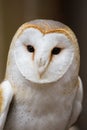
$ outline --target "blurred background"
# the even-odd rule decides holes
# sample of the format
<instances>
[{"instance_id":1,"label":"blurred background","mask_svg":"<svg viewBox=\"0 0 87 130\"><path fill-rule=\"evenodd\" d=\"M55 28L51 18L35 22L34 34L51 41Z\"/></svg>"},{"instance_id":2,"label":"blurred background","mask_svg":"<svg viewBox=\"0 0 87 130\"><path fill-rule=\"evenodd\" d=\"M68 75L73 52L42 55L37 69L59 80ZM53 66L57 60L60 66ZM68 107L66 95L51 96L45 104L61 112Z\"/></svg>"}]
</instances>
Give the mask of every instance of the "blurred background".
<instances>
[{"instance_id":1,"label":"blurred background","mask_svg":"<svg viewBox=\"0 0 87 130\"><path fill-rule=\"evenodd\" d=\"M55 20L60 21L66 24L70 27L72 28L72 29L75 33L78 39L79 44L80 48L81 58L80 75L83 81L84 89L84 90L83 110L76 124L79 128L81 130L87 130L87 86L87 56L87 24L87 0L12 0L0 0L0 81L2 81L4 77L6 62L9 46L12 38L16 31L19 27L22 24L27 21L29 21L33 19L37 19L41 18L46 19L51 19Z\"/></svg>"}]
</instances>

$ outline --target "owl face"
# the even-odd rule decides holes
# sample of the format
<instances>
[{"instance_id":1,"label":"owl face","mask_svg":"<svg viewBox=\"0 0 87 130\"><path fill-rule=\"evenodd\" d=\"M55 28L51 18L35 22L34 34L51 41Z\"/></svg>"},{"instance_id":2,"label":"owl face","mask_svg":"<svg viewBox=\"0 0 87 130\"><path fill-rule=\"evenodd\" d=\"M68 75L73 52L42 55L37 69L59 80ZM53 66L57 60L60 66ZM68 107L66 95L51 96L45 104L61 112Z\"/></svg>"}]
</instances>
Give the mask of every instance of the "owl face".
<instances>
[{"instance_id":1,"label":"owl face","mask_svg":"<svg viewBox=\"0 0 87 130\"><path fill-rule=\"evenodd\" d=\"M75 49L74 43L63 33L59 32L53 32L47 33L45 34L38 29L37 28L29 27L30 28L25 28L16 39L14 45L14 54L15 60L17 67L22 75L28 80L37 83L45 83L54 82L58 80L66 73L73 61Z\"/></svg>"}]
</instances>

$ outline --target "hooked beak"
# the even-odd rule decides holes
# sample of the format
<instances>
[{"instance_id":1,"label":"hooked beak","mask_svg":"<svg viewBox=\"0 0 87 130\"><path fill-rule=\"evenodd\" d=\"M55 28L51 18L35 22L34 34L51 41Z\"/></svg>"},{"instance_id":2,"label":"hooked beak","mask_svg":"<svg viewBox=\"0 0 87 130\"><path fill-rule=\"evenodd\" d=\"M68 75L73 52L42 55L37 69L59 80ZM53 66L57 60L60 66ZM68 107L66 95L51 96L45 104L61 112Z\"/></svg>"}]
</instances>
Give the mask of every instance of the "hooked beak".
<instances>
[{"instance_id":1,"label":"hooked beak","mask_svg":"<svg viewBox=\"0 0 87 130\"><path fill-rule=\"evenodd\" d=\"M41 56L39 57L37 57L36 60L37 71L38 71L40 77L41 79L41 77L45 72L49 64L49 59L47 57Z\"/></svg>"}]
</instances>

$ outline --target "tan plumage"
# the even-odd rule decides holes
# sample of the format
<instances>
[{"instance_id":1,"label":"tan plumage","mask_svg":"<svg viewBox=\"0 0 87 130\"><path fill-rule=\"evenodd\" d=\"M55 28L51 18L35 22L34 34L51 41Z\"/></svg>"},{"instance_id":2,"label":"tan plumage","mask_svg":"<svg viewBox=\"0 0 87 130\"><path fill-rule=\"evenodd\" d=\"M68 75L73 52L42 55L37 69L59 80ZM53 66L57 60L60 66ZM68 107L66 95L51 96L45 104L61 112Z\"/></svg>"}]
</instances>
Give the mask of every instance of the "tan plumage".
<instances>
[{"instance_id":1,"label":"tan plumage","mask_svg":"<svg viewBox=\"0 0 87 130\"><path fill-rule=\"evenodd\" d=\"M3 91L4 90L0 89L0 112L2 112L3 100Z\"/></svg>"},{"instance_id":2,"label":"tan plumage","mask_svg":"<svg viewBox=\"0 0 87 130\"><path fill-rule=\"evenodd\" d=\"M80 60L78 43L75 35L71 29L67 26L59 22L54 21L50 20L35 20L24 24L19 28L14 37L11 44L9 51L6 71L5 80L4 82L9 82L8 88L10 93L9 94L10 99L6 98L6 106L9 106L12 99L12 103L9 110L7 118L6 115L8 111L8 107L4 110L5 112L5 117L2 119L0 119L1 128L0 130L44 130L62 130L69 129L77 119L78 116L81 110L82 96L82 84L80 78L78 77L79 69L79 64ZM0 96L0 100L3 95L1 91ZM12 98L13 93L14 91L14 96L13 101ZM1 107L2 105L2 101L0 101ZM6 119L6 124L4 125L4 123ZM12 86L12 91L11 89Z\"/></svg>"}]
</instances>

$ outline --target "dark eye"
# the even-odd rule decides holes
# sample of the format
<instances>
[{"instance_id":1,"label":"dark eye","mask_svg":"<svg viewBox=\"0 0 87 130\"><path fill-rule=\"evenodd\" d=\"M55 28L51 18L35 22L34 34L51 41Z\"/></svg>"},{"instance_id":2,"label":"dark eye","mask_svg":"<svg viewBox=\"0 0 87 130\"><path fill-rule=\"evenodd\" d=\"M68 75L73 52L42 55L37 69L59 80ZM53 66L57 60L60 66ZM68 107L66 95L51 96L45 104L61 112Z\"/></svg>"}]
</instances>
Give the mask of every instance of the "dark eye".
<instances>
[{"instance_id":1,"label":"dark eye","mask_svg":"<svg viewBox=\"0 0 87 130\"><path fill-rule=\"evenodd\" d=\"M28 45L27 48L28 51L32 53L33 51L34 53L34 47L30 45Z\"/></svg>"},{"instance_id":2,"label":"dark eye","mask_svg":"<svg viewBox=\"0 0 87 130\"><path fill-rule=\"evenodd\" d=\"M52 54L55 55L59 54L61 50L61 48L55 47L54 47L52 51Z\"/></svg>"}]
</instances>

